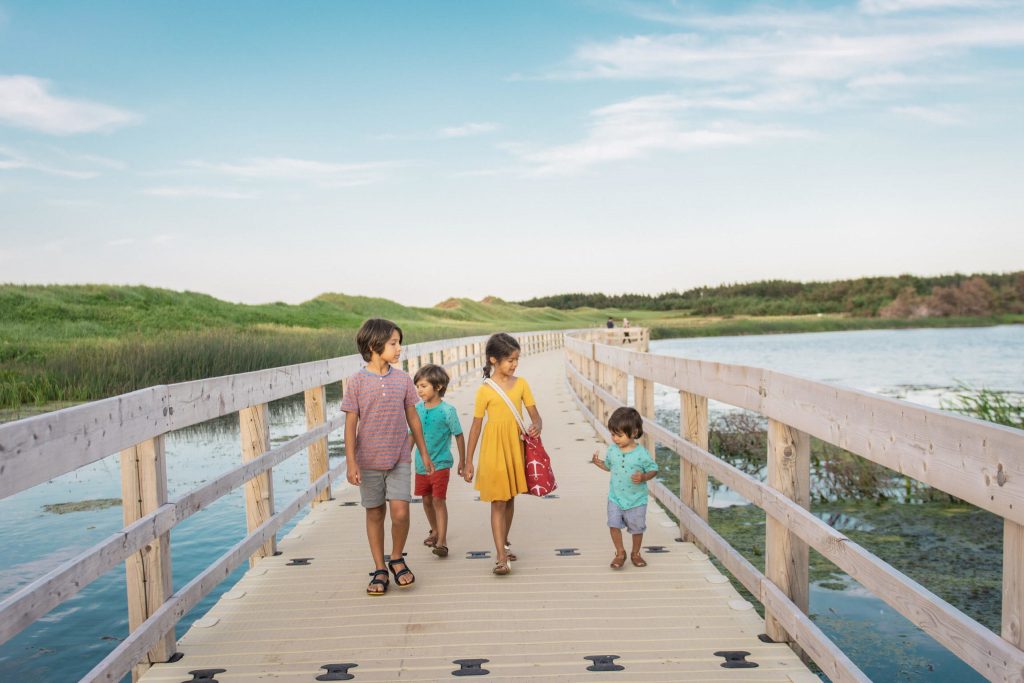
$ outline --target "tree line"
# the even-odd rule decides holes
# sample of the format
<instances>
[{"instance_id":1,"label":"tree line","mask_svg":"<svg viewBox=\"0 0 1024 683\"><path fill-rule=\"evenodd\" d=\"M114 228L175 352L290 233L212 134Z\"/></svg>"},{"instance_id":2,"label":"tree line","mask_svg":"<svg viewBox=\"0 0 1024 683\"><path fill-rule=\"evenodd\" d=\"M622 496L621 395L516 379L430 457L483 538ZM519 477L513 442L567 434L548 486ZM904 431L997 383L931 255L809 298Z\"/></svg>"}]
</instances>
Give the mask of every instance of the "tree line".
<instances>
[{"instance_id":1,"label":"tree line","mask_svg":"<svg viewBox=\"0 0 1024 683\"><path fill-rule=\"evenodd\" d=\"M957 274L928 277L905 275L890 277L871 277L823 282L804 282L772 280L689 289L681 292L675 290L656 295L636 294L569 293L530 299L519 304L530 307L549 307L565 310L580 308L665 311L677 311L696 316L748 315L752 316L801 315L820 313L843 313L854 316L905 319L921 317L976 316L1024 313L1024 271L1002 274Z\"/></svg>"}]
</instances>

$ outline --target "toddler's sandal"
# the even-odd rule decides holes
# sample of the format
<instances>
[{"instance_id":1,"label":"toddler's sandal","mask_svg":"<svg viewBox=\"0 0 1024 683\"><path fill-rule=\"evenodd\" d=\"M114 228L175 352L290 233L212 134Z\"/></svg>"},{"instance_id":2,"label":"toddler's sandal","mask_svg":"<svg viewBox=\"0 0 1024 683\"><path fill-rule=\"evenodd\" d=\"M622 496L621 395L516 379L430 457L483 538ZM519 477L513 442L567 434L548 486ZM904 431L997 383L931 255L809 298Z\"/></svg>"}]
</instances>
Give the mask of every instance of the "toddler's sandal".
<instances>
[{"instance_id":1,"label":"toddler's sandal","mask_svg":"<svg viewBox=\"0 0 1024 683\"><path fill-rule=\"evenodd\" d=\"M434 547L436 543L437 539L437 534L431 529L428 535L424 540L422 544L428 547Z\"/></svg>"},{"instance_id":2,"label":"toddler's sandal","mask_svg":"<svg viewBox=\"0 0 1024 683\"><path fill-rule=\"evenodd\" d=\"M622 551L621 553L616 553L616 554L613 560L610 564L610 567L614 569L620 569L624 566L626 559L626 552Z\"/></svg>"},{"instance_id":3,"label":"toddler's sandal","mask_svg":"<svg viewBox=\"0 0 1024 683\"><path fill-rule=\"evenodd\" d=\"M369 573L372 578L366 590L367 594L371 596L382 596L387 592L389 585L389 574L387 570L383 569L379 569ZM374 586L381 586L381 590L377 590ZM383 580L378 576L383 575Z\"/></svg>"},{"instance_id":4,"label":"toddler's sandal","mask_svg":"<svg viewBox=\"0 0 1024 683\"><path fill-rule=\"evenodd\" d=\"M637 567L643 567L647 566L647 562L644 560L639 552L631 553L631 560L633 565Z\"/></svg>"},{"instance_id":5,"label":"toddler's sandal","mask_svg":"<svg viewBox=\"0 0 1024 683\"><path fill-rule=\"evenodd\" d=\"M435 555L441 558L448 557L449 551L447 547L443 545L436 545L432 551Z\"/></svg>"}]
</instances>

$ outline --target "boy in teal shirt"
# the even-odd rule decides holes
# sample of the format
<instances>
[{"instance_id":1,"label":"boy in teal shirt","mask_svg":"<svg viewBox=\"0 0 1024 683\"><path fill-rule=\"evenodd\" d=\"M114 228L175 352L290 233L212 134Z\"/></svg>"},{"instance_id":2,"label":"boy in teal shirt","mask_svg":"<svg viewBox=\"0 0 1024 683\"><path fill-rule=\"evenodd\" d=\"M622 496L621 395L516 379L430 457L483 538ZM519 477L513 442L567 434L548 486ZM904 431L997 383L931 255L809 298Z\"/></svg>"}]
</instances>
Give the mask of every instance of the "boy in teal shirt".
<instances>
[{"instance_id":1,"label":"boy in teal shirt","mask_svg":"<svg viewBox=\"0 0 1024 683\"><path fill-rule=\"evenodd\" d=\"M422 402L415 405L423 428L425 446L435 469L432 474L428 473L418 448L415 449L415 483L414 494L422 497L422 503L431 531L423 542L439 557L447 557L448 551L446 538L448 522L446 495L453 459L451 451L451 437L455 437L460 456L460 462L465 461L465 442L456 409L442 400L450 380L445 370L438 365L428 364L418 370L414 378L415 389Z\"/></svg>"},{"instance_id":2,"label":"boy in teal shirt","mask_svg":"<svg viewBox=\"0 0 1024 683\"><path fill-rule=\"evenodd\" d=\"M646 516L648 493L646 483L657 475L658 467L648 451L636 442L643 434L642 416L634 408L624 407L614 410L607 423L614 444L608 448L603 462L596 450L591 460L595 465L611 474L607 509L610 534L617 553L610 565L614 569L623 568L626 558L621 529L626 528L632 536L631 562L637 567L643 567L647 565L640 552L646 525Z\"/></svg>"}]
</instances>

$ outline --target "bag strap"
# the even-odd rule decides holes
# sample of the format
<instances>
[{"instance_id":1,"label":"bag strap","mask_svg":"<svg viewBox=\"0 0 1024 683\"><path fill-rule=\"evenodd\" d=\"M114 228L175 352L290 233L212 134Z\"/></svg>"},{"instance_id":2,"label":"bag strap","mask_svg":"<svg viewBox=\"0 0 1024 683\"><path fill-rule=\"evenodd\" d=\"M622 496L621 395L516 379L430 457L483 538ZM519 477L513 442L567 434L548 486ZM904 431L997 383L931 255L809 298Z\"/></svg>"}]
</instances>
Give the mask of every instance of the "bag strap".
<instances>
[{"instance_id":1,"label":"bag strap","mask_svg":"<svg viewBox=\"0 0 1024 683\"><path fill-rule=\"evenodd\" d=\"M518 411L507 394L495 381L490 378L485 379L485 383L498 393L498 394L504 401L511 411L516 421L519 428L523 434L528 433L528 430Z\"/></svg>"}]
</instances>

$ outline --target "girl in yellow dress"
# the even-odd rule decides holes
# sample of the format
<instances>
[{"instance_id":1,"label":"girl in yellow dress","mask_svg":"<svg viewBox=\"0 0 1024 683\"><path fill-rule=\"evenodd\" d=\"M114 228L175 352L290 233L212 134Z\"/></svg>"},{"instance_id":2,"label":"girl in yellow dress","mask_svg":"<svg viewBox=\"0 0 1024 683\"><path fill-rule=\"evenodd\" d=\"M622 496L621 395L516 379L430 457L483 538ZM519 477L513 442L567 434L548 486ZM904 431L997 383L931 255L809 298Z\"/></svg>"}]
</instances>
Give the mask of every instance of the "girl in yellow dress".
<instances>
[{"instance_id":1,"label":"girl in yellow dress","mask_svg":"<svg viewBox=\"0 0 1024 683\"><path fill-rule=\"evenodd\" d=\"M517 558L510 550L508 536L514 513L514 496L527 492L525 474L524 449L515 417L501 395L492 387L485 383L477 392L473 420L468 439L468 463L460 460L459 471L467 482L473 481L474 472L473 460L478 440L483 430L475 488L480 492L480 500L491 504L491 527L496 549L497 561L493 571L497 575L507 575L511 573L509 562ZM525 406L532 422L528 432L536 437L541 432L542 422L529 386L525 379L515 377L520 355L520 345L510 334L498 333L490 337L485 348L486 361L483 373L485 380L489 378L502 388L522 416L521 406Z\"/></svg>"}]
</instances>

